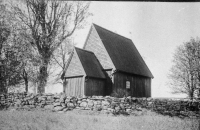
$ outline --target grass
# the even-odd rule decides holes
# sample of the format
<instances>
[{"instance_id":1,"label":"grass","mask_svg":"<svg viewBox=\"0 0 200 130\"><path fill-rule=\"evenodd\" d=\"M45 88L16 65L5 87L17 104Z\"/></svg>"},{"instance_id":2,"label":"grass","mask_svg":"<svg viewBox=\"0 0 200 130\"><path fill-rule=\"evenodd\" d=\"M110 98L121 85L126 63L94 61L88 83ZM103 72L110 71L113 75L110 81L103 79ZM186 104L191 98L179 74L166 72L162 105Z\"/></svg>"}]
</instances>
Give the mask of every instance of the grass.
<instances>
[{"instance_id":1,"label":"grass","mask_svg":"<svg viewBox=\"0 0 200 130\"><path fill-rule=\"evenodd\" d=\"M196 119L182 119L175 117L164 116L151 112L147 112L143 115L137 116L117 116L102 114L88 112L86 111L84 112L76 110L72 110L74 111L69 111L65 113L60 113L44 111L0 111L0 130L66 130L122 130L199 130L199 124L200 122Z\"/></svg>"}]
</instances>

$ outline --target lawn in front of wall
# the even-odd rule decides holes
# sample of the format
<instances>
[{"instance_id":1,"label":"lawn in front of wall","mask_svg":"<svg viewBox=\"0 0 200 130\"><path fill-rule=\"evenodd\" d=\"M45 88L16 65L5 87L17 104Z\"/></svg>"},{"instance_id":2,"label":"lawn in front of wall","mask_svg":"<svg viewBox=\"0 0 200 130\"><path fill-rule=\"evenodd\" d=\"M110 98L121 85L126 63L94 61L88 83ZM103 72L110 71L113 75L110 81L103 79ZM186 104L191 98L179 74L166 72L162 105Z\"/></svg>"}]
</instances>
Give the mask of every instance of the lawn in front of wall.
<instances>
[{"instance_id":1,"label":"lawn in front of wall","mask_svg":"<svg viewBox=\"0 0 200 130\"><path fill-rule=\"evenodd\" d=\"M86 111L72 110L74 111L68 111L64 113L53 112L45 111L0 111L0 130L200 130L199 126L200 120L196 119L182 119L175 117L164 116L148 111L144 113L146 114L124 116L122 115L117 116L104 114L100 114L96 112L91 113Z\"/></svg>"}]
</instances>

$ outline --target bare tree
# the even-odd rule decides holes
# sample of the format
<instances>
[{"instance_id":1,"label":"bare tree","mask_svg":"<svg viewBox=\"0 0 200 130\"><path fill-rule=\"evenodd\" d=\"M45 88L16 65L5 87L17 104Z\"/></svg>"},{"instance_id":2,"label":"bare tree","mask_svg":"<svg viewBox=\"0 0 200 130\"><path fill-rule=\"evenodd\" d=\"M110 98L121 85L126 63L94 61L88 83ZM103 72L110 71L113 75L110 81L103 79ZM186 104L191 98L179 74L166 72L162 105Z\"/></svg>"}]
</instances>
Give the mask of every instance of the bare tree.
<instances>
[{"instance_id":1,"label":"bare tree","mask_svg":"<svg viewBox=\"0 0 200 130\"><path fill-rule=\"evenodd\" d=\"M39 78L38 93L44 93L45 91L44 89L47 82L48 74L48 67L54 52L58 48L62 42L73 34L76 29L80 29L84 26L85 20L90 14L88 11L89 7L89 3L82 2L78 1L74 2L53 0L24 0L23 3L23 8L16 6L12 6L16 16L22 25L26 27L29 33L26 37L28 38L31 44L35 50L37 50L40 56L41 62L39 70ZM23 1L19 1L21 5Z\"/></svg>"},{"instance_id":2,"label":"bare tree","mask_svg":"<svg viewBox=\"0 0 200 130\"><path fill-rule=\"evenodd\" d=\"M64 74L66 69L67 63L68 60L70 55L72 52L75 45L73 40L72 39L69 39L65 40L55 52L53 56L53 57L52 61L54 65L58 66L58 68L60 68L58 73L55 76L55 83L61 83L63 86L63 92L65 92L66 81L63 77Z\"/></svg>"},{"instance_id":3,"label":"bare tree","mask_svg":"<svg viewBox=\"0 0 200 130\"><path fill-rule=\"evenodd\" d=\"M174 55L173 63L174 63L170 71L169 77L171 81L171 86L174 94L175 93L183 93L187 94L192 100L198 94L198 90L200 81L199 75L200 71L200 42L197 37L197 39L191 38L191 40L178 47Z\"/></svg>"}]
</instances>

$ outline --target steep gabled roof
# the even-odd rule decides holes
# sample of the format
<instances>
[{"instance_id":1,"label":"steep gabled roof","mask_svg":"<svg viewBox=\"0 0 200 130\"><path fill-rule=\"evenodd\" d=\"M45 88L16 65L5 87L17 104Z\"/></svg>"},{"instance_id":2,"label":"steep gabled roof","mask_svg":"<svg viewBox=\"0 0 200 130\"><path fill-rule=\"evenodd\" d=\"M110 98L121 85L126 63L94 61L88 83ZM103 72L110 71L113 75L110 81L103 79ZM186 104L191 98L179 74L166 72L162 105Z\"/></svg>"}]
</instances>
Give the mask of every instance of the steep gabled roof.
<instances>
[{"instance_id":1,"label":"steep gabled roof","mask_svg":"<svg viewBox=\"0 0 200 130\"><path fill-rule=\"evenodd\" d=\"M103 70L102 66L101 65L96 57L93 52L88 51L75 47L75 49L81 62L86 74L86 76L90 77L99 78L105 78L105 76L102 70Z\"/></svg>"},{"instance_id":2,"label":"steep gabled roof","mask_svg":"<svg viewBox=\"0 0 200 130\"><path fill-rule=\"evenodd\" d=\"M95 24L93 24L93 25L97 32L109 55L112 61L117 70L124 72L140 75L153 78L153 76L143 59L133 43L132 40L129 39L110 31L99 26Z\"/></svg>"}]
</instances>

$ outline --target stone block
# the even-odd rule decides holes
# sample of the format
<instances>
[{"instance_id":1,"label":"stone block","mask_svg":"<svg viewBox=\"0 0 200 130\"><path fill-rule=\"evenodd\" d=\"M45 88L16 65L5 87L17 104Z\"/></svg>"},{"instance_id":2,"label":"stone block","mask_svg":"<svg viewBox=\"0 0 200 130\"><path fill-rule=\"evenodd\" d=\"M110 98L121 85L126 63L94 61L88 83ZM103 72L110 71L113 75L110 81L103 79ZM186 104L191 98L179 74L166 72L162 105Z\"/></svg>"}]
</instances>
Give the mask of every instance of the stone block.
<instances>
[{"instance_id":1,"label":"stone block","mask_svg":"<svg viewBox=\"0 0 200 130\"><path fill-rule=\"evenodd\" d=\"M125 110L125 107L123 103L119 103L121 104L119 105L122 110Z\"/></svg>"},{"instance_id":2,"label":"stone block","mask_svg":"<svg viewBox=\"0 0 200 130\"><path fill-rule=\"evenodd\" d=\"M53 103L53 105L54 107L59 106L61 106L61 103L60 102L57 102Z\"/></svg>"},{"instance_id":3,"label":"stone block","mask_svg":"<svg viewBox=\"0 0 200 130\"><path fill-rule=\"evenodd\" d=\"M106 110L112 113L116 110L113 110L115 109L109 108Z\"/></svg>"},{"instance_id":4,"label":"stone block","mask_svg":"<svg viewBox=\"0 0 200 130\"><path fill-rule=\"evenodd\" d=\"M94 109L98 111L101 111L102 110L102 106L100 105L96 105L96 107Z\"/></svg>"},{"instance_id":5,"label":"stone block","mask_svg":"<svg viewBox=\"0 0 200 130\"><path fill-rule=\"evenodd\" d=\"M116 112L118 112L122 109L118 106L116 106L115 109Z\"/></svg>"},{"instance_id":6,"label":"stone block","mask_svg":"<svg viewBox=\"0 0 200 130\"><path fill-rule=\"evenodd\" d=\"M70 102L74 103L75 105L77 103L78 99L74 97L73 96L70 100Z\"/></svg>"},{"instance_id":7,"label":"stone block","mask_svg":"<svg viewBox=\"0 0 200 130\"><path fill-rule=\"evenodd\" d=\"M65 108L61 111L65 112L69 110L68 108Z\"/></svg>"},{"instance_id":8,"label":"stone block","mask_svg":"<svg viewBox=\"0 0 200 130\"><path fill-rule=\"evenodd\" d=\"M80 107L85 107L83 108L87 107L88 104L86 104L88 103L84 101L80 103Z\"/></svg>"},{"instance_id":9,"label":"stone block","mask_svg":"<svg viewBox=\"0 0 200 130\"><path fill-rule=\"evenodd\" d=\"M75 108L75 105L73 103L69 102L67 104L68 109L69 108Z\"/></svg>"},{"instance_id":10,"label":"stone block","mask_svg":"<svg viewBox=\"0 0 200 130\"><path fill-rule=\"evenodd\" d=\"M126 109L127 114L128 113L131 113L132 111L132 109Z\"/></svg>"},{"instance_id":11,"label":"stone block","mask_svg":"<svg viewBox=\"0 0 200 130\"><path fill-rule=\"evenodd\" d=\"M56 106L56 108L55 106L53 110L56 111L62 111L65 107L60 106Z\"/></svg>"},{"instance_id":12,"label":"stone block","mask_svg":"<svg viewBox=\"0 0 200 130\"><path fill-rule=\"evenodd\" d=\"M90 108L94 106L94 102L91 100L89 101L88 102L88 107Z\"/></svg>"},{"instance_id":13,"label":"stone block","mask_svg":"<svg viewBox=\"0 0 200 130\"><path fill-rule=\"evenodd\" d=\"M83 101L78 100L80 101L77 101L78 105L79 104Z\"/></svg>"},{"instance_id":14,"label":"stone block","mask_svg":"<svg viewBox=\"0 0 200 130\"><path fill-rule=\"evenodd\" d=\"M64 103L59 104L63 107L66 107L68 105Z\"/></svg>"},{"instance_id":15,"label":"stone block","mask_svg":"<svg viewBox=\"0 0 200 130\"><path fill-rule=\"evenodd\" d=\"M107 110L108 108L108 106L102 106L103 111L104 110Z\"/></svg>"},{"instance_id":16,"label":"stone block","mask_svg":"<svg viewBox=\"0 0 200 130\"><path fill-rule=\"evenodd\" d=\"M102 106L107 106L111 104L107 101L102 101Z\"/></svg>"},{"instance_id":17,"label":"stone block","mask_svg":"<svg viewBox=\"0 0 200 130\"><path fill-rule=\"evenodd\" d=\"M17 99L15 103L17 105L21 105L22 101L19 99Z\"/></svg>"}]
</instances>

